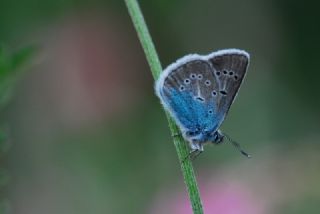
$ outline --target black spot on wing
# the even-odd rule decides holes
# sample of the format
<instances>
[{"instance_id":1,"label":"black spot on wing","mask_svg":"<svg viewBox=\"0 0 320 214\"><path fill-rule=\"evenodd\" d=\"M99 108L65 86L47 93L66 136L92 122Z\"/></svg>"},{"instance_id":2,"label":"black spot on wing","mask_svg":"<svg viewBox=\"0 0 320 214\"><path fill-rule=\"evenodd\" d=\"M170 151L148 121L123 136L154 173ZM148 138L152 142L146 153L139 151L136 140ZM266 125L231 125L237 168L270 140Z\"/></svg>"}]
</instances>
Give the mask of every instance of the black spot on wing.
<instances>
[{"instance_id":1,"label":"black spot on wing","mask_svg":"<svg viewBox=\"0 0 320 214\"><path fill-rule=\"evenodd\" d=\"M221 90L220 93L221 94L224 96L228 95L227 94L227 93L225 90Z\"/></svg>"}]
</instances>

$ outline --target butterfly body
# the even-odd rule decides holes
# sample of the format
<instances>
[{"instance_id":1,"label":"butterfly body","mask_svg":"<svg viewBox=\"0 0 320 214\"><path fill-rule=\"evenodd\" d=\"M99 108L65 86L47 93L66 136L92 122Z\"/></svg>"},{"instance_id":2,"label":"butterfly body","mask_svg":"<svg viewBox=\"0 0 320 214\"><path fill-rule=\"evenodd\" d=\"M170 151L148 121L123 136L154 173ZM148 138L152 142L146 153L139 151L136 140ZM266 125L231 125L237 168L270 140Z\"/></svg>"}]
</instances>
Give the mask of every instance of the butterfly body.
<instances>
[{"instance_id":1,"label":"butterfly body","mask_svg":"<svg viewBox=\"0 0 320 214\"><path fill-rule=\"evenodd\" d=\"M189 143L192 151L203 151L203 145L207 143L220 143L223 139L223 134L218 129L225 118L240 86L246 72L249 61L249 54L244 51L236 49L226 49L209 54L204 56L195 54L185 56L167 67L160 76L155 85L156 93L164 107L174 119L178 125L184 137Z\"/></svg>"}]
</instances>

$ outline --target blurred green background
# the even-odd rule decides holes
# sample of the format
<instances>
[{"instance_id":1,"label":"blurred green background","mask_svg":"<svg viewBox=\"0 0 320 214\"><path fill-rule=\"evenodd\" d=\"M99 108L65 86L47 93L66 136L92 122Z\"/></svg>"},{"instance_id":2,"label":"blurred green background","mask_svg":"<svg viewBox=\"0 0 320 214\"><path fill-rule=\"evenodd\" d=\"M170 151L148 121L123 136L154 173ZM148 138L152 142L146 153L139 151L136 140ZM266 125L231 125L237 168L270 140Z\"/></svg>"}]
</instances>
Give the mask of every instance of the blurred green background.
<instances>
[{"instance_id":1,"label":"blurred green background","mask_svg":"<svg viewBox=\"0 0 320 214\"><path fill-rule=\"evenodd\" d=\"M137 213L155 214L166 213L191 213L176 154L169 132L163 110L154 94L152 77L123 1L47 0L0 0L0 44L5 47L9 54L28 46L34 46L38 49L21 70L23 74L18 79L11 102L1 107L0 124L2 142L0 180L0 213L28 214ZM227 48L241 48L251 53L251 62L247 76L222 128L254 156L252 160L245 159L228 144L206 147L204 153L194 161L206 213L242 214L291 213L319 213L320 207L320 132L319 66L320 32L319 25L320 15L316 1L283 0L279 1L255 0L234 1L188 0L140 0L140 4L164 68L183 55L191 53L206 54L215 50Z\"/></svg>"}]
</instances>

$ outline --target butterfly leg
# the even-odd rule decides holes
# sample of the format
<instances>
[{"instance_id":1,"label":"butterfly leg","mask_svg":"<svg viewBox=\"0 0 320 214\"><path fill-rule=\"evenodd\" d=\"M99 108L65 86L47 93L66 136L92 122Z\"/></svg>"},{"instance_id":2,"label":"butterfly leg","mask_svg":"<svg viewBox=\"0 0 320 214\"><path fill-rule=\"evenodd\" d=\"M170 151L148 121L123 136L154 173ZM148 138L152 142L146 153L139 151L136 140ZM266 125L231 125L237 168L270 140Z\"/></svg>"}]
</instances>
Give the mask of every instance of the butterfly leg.
<instances>
[{"instance_id":1,"label":"butterfly leg","mask_svg":"<svg viewBox=\"0 0 320 214\"><path fill-rule=\"evenodd\" d=\"M190 143L191 150L187 156L188 157L184 158L184 161L188 158L193 161L194 160L202 153L204 149L203 148L203 144L202 144L198 142L194 142Z\"/></svg>"},{"instance_id":2,"label":"butterfly leg","mask_svg":"<svg viewBox=\"0 0 320 214\"><path fill-rule=\"evenodd\" d=\"M196 150L191 152L190 151L190 155L189 153L190 158L192 161L196 159L203 151L204 150Z\"/></svg>"},{"instance_id":3,"label":"butterfly leg","mask_svg":"<svg viewBox=\"0 0 320 214\"><path fill-rule=\"evenodd\" d=\"M190 159L192 161L196 159L203 151L196 149L198 150L191 150L187 156L183 159L183 162L187 160L188 159Z\"/></svg>"}]
</instances>

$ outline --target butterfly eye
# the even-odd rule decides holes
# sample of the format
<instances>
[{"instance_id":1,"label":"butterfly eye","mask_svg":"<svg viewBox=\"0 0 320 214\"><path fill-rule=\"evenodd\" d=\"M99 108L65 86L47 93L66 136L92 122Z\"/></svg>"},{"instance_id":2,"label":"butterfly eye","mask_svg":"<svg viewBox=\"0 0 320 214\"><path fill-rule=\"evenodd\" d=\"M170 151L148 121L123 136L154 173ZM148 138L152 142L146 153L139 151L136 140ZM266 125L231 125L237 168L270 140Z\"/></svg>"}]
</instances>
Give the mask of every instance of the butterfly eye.
<instances>
[{"instance_id":1,"label":"butterfly eye","mask_svg":"<svg viewBox=\"0 0 320 214\"><path fill-rule=\"evenodd\" d=\"M217 92L216 91L212 91L212 95L215 96L217 95Z\"/></svg>"},{"instance_id":2,"label":"butterfly eye","mask_svg":"<svg viewBox=\"0 0 320 214\"><path fill-rule=\"evenodd\" d=\"M211 81L207 80L205 81L205 85L210 86L211 85Z\"/></svg>"},{"instance_id":3,"label":"butterfly eye","mask_svg":"<svg viewBox=\"0 0 320 214\"><path fill-rule=\"evenodd\" d=\"M190 75L191 79L195 79L196 77L196 75L194 74L192 74Z\"/></svg>"},{"instance_id":4,"label":"butterfly eye","mask_svg":"<svg viewBox=\"0 0 320 214\"><path fill-rule=\"evenodd\" d=\"M185 89L185 87L184 86L180 86L179 90L180 88L180 91L184 91Z\"/></svg>"},{"instance_id":5,"label":"butterfly eye","mask_svg":"<svg viewBox=\"0 0 320 214\"><path fill-rule=\"evenodd\" d=\"M198 80L200 80L204 77L200 74L197 76Z\"/></svg>"},{"instance_id":6,"label":"butterfly eye","mask_svg":"<svg viewBox=\"0 0 320 214\"><path fill-rule=\"evenodd\" d=\"M185 79L184 82L185 84L189 84L190 83L190 79Z\"/></svg>"}]
</instances>

